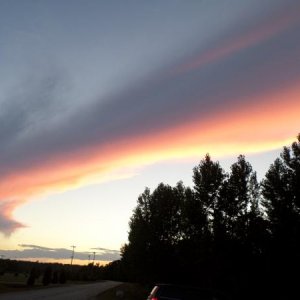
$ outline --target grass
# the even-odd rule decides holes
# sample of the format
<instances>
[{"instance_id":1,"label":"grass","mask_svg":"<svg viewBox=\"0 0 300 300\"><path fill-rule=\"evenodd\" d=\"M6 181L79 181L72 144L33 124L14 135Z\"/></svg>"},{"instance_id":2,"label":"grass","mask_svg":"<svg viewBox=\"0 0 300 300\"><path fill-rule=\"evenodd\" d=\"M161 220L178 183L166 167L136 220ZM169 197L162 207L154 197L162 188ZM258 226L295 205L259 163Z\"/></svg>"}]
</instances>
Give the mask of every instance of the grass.
<instances>
[{"instance_id":1,"label":"grass","mask_svg":"<svg viewBox=\"0 0 300 300\"><path fill-rule=\"evenodd\" d=\"M125 283L121 285L108 290L98 295L96 299L99 300L145 300L149 294L149 289L139 284L133 283ZM121 295L119 294L123 294L123 298Z\"/></svg>"},{"instance_id":2,"label":"grass","mask_svg":"<svg viewBox=\"0 0 300 300\"><path fill-rule=\"evenodd\" d=\"M37 287L41 287L42 286L41 277L40 278L36 280L35 285L34 287L29 287L26 285L28 277L28 274L19 273L18 275L17 275L13 273L4 273L6 274L0 276L0 293L25 290L30 289Z\"/></svg>"},{"instance_id":3,"label":"grass","mask_svg":"<svg viewBox=\"0 0 300 300\"><path fill-rule=\"evenodd\" d=\"M142 300L146 299L149 293L149 289L139 284L133 283L124 283L124 284L108 290L98 295L96 299L99 300ZM27 275L21 273L17 276L12 273L6 273L0 277L0 294L3 293L21 291L35 289L45 288L49 287L53 287L56 285L52 285L45 287L42 284L42 275L35 281L35 285L33 287L29 287L26 285L28 277L28 273ZM74 284L91 283L89 282L71 282ZM123 292L123 298L117 295Z\"/></svg>"},{"instance_id":4,"label":"grass","mask_svg":"<svg viewBox=\"0 0 300 300\"><path fill-rule=\"evenodd\" d=\"M17 274L17 275L13 273L5 273L5 274L0 276L0 283L4 283L2 282L8 283L6 282L13 283L26 283L26 281L28 277L29 276L22 273Z\"/></svg>"},{"instance_id":5,"label":"grass","mask_svg":"<svg viewBox=\"0 0 300 300\"><path fill-rule=\"evenodd\" d=\"M50 284L46 286L43 285L42 280L42 276L37 277L33 286L28 286L27 283L28 278L29 274L18 273L17 277L14 273L5 273L4 275L0 275L0 293L13 292L27 290L46 288L50 288L60 286L64 286L61 284ZM92 282L82 281L66 281L68 282L64 285L71 284L87 284Z\"/></svg>"}]
</instances>

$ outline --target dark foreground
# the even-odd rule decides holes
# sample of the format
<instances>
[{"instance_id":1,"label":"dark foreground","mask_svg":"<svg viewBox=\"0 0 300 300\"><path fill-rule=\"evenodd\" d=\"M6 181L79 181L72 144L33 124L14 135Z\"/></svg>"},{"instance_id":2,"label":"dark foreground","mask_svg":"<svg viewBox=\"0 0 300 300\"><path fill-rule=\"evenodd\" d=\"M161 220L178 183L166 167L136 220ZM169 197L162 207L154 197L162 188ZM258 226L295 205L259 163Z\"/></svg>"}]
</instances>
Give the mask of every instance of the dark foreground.
<instances>
[{"instance_id":1,"label":"dark foreground","mask_svg":"<svg viewBox=\"0 0 300 300\"><path fill-rule=\"evenodd\" d=\"M44 289L19 292L6 293L0 295L0 299L11 300L37 300L41 299L46 300L73 300L94 299L98 294L121 284L120 282L110 281L99 282L90 284L74 285L67 286L61 287L56 287Z\"/></svg>"}]
</instances>

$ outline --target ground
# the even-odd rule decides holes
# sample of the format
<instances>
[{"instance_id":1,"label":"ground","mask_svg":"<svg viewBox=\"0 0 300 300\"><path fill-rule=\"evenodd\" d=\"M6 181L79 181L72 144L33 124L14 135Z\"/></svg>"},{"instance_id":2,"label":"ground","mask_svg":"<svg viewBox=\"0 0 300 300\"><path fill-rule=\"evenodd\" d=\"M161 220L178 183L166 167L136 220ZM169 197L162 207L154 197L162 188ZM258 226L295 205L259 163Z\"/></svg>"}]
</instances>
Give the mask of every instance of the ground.
<instances>
[{"instance_id":1,"label":"ground","mask_svg":"<svg viewBox=\"0 0 300 300\"><path fill-rule=\"evenodd\" d=\"M99 300L116 300L120 299L125 300L142 300L146 299L150 292L151 288L146 287L139 284L133 283L125 283L121 285L108 290L98 295L96 299Z\"/></svg>"}]
</instances>

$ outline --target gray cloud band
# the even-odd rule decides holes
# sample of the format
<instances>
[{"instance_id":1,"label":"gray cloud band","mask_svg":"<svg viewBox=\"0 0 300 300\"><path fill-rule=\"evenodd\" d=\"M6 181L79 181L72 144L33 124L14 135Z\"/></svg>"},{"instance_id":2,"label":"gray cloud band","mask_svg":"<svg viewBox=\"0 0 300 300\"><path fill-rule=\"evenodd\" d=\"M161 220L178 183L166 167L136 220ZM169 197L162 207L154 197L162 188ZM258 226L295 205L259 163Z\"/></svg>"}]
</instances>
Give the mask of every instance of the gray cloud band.
<instances>
[{"instance_id":1,"label":"gray cloud band","mask_svg":"<svg viewBox=\"0 0 300 300\"><path fill-rule=\"evenodd\" d=\"M300 26L296 26L282 35L247 49L243 49L234 56L230 56L183 74L164 75L163 71L154 76L158 78L139 83L137 88L133 87L105 101L94 101L86 107L79 106L77 110L69 114L59 110L52 106L40 104L39 100L43 100L41 94L46 94L50 102L60 97L56 90L57 81L45 86L43 84L34 91L27 91L30 96L36 91L37 95L30 97L39 99L28 103L29 96L17 101L12 100L8 109L1 114L2 133L2 139L0 157L0 173L11 172L17 169L40 164L49 157L70 153L82 149L86 146L97 145L117 140L122 137L131 137L152 134L181 123L209 118L216 112L221 112L237 105L248 105L242 102L246 95L254 97L256 93L270 90L287 85L299 80L300 76L300 59L295 59L300 51L300 41L294 38L300 30ZM52 118L58 118L58 122L52 122ZM61 114L61 118L54 115Z\"/></svg>"},{"instance_id":2,"label":"gray cloud band","mask_svg":"<svg viewBox=\"0 0 300 300\"><path fill-rule=\"evenodd\" d=\"M40 259L38 258L55 259L69 259L72 254L72 250L67 249L63 248L50 248L34 245L20 244L19 246L25 249L20 250L0 250L0 254L5 256L6 258L17 259L26 259L33 258ZM103 248L97 248L98 250L95 255L96 260L107 261L111 261L116 260L120 258L120 252L116 250L112 250ZM75 258L81 260L87 261L91 258L88 257L93 253L91 252L85 252L75 251Z\"/></svg>"}]
</instances>

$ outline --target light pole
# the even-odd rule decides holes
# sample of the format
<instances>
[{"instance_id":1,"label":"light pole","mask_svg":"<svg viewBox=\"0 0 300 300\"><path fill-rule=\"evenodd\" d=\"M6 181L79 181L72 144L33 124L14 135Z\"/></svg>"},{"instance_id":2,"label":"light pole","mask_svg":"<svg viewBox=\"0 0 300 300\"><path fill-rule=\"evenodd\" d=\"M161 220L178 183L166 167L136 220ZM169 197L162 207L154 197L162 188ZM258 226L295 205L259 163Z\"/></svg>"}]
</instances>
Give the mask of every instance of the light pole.
<instances>
[{"instance_id":1,"label":"light pole","mask_svg":"<svg viewBox=\"0 0 300 300\"><path fill-rule=\"evenodd\" d=\"M74 245L73 245L69 247L74 248L72 250L71 261L71 265L72 267L73 259L74 259L74 255L75 251L73 250L77 247Z\"/></svg>"}]
</instances>

